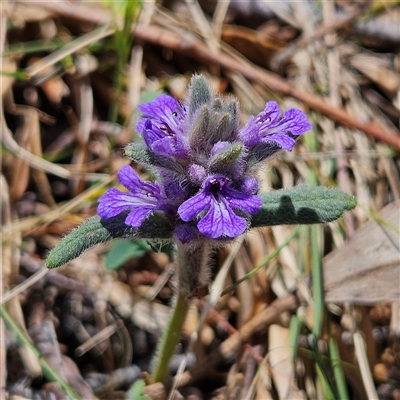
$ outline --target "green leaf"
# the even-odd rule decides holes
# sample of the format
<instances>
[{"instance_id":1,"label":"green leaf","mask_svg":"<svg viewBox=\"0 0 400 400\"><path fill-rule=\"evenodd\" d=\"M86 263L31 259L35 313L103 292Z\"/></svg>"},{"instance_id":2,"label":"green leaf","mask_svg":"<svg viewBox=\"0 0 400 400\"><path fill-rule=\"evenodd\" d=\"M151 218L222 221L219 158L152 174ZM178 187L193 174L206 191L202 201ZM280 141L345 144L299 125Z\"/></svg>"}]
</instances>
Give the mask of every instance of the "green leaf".
<instances>
[{"instance_id":1,"label":"green leaf","mask_svg":"<svg viewBox=\"0 0 400 400\"><path fill-rule=\"evenodd\" d=\"M125 212L113 218L105 220L97 216L90 218L77 228L73 230L54 248L50 252L46 262L47 268L53 268L58 267L78 257L86 250L98 244L105 243L117 238L142 239L156 239L163 240L172 238L172 229L162 214L156 213L145 220L141 227L135 228L124 223L126 216Z\"/></svg>"},{"instance_id":2,"label":"green leaf","mask_svg":"<svg viewBox=\"0 0 400 400\"><path fill-rule=\"evenodd\" d=\"M107 270L112 270L116 269L124 264L128 260L132 258L139 258L143 256L152 249L145 240L129 241L131 240L118 240L113 243L112 247L107 254L105 261L105 266Z\"/></svg>"},{"instance_id":3,"label":"green leaf","mask_svg":"<svg viewBox=\"0 0 400 400\"><path fill-rule=\"evenodd\" d=\"M318 186L299 185L290 189L286 189L260 194L263 204L259 212L252 216L252 227L297 224L314 224L331 222L337 219L346 211L353 209L357 204L356 200L351 196L337 189L329 188Z\"/></svg>"}]
</instances>

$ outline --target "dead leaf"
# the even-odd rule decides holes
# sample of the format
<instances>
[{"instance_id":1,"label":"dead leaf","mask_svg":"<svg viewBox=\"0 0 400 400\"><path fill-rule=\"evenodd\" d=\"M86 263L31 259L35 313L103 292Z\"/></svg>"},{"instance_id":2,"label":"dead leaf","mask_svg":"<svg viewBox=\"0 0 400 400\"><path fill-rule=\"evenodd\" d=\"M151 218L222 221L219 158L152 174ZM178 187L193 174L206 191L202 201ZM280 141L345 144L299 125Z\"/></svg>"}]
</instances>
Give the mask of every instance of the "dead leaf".
<instances>
[{"instance_id":1,"label":"dead leaf","mask_svg":"<svg viewBox=\"0 0 400 400\"><path fill-rule=\"evenodd\" d=\"M353 238L343 247L326 256L323 264L325 295L325 301L340 303L349 302L357 304L376 304L380 302L398 301L400 297L400 237L398 232L400 212L400 199L381 209L380 215L384 222L370 221L357 230Z\"/></svg>"},{"instance_id":2,"label":"dead leaf","mask_svg":"<svg viewBox=\"0 0 400 400\"><path fill-rule=\"evenodd\" d=\"M257 32L251 29L240 26L228 25L223 28L222 35L222 40L250 59L252 61L262 66L268 66L268 62L277 51L284 47L285 43L268 37Z\"/></svg>"}]
</instances>

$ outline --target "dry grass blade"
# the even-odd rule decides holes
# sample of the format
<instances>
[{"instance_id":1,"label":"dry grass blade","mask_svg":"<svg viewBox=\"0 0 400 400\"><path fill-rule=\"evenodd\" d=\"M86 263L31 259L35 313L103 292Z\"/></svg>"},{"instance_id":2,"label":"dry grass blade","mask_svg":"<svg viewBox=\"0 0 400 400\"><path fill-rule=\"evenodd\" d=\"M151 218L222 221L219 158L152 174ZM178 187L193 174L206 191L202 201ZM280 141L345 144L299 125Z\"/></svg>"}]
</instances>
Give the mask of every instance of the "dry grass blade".
<instances>
[{"instance_id":1,"label":"dry grass blade","mask_svg":"<svg viewBox=\"0 0 400 400\"><path fill-rule=\"evenodd\" d=\"M47 224L68 213L86 199L89 198L100 189L113 181L114 177L112 176L108 176L104 180L88 189L72 200L56 209L53 210L43 215L21 219L13 224L6 224L1 228L2 238L3 241L7 241L16 233L28 234L26 233L33 230L39 226Z\"/></svg>"},{"instance_id":2,"label":"dry grass blade","mask_svg":"<svg viewBox=\"0 0 400 400\"><path fill-rule=\"evenodd\" d=\"M399 397L400 274L400 213L399 57L396 51L400 39L394 28L399 15L399 4L339 2L288 2L177 0L162 3L152 0L139 3L135 0L119 2L57 1L36 2L19 0L2 4L0 34L1 71L0 132L3 145L0 180L2 211L2 283L0 299L0 398L51 398L70 397L118 399L131 395L126 390L140 377L145 378L133 398L147 392L154 398L241 398L245 399L328 398L394 398ZM50 274L43 266L48 252L70 230L96 212L96 201L115 178L114 173L129 162L143 179L158 180L146 166L126 160L123 147L131 141L141 141L144 133L134 131L141 114L138 106L165 92L184 104L187 85L193 72L204 74L221 97L235 96L240 104L240 127L265 108L266 100L276 101L283 112L295 107L305 111L314 128L298 140L292 152L283 152L259 167L260 194L306 183L339 188L357 198L359 207L329 225L261 228L231 243L226 250L218 248L212 262L213 285L180 297L190 305L186 320L176 338L184 338L164 373L174 375L173 386L151 385L147 378L156 345L170 318L170 304L177 286L171 244L122 241L95 247ZM324 254L325 302L319 270ZM44 379L24 379L44 373ZM338 343L334 356L329 344ZM210 288L208 300L199 298ZM312 290L308 277L313 268ZM186 315L185 306L176 315ZM316 342L307 334L312 329ZM176 346L166 344L167 352ZM19 348L15 336L24 344Z\"/></svg>"},{"instance_id":3,"label":"dry grass blade","mask_svg":"<svg viewBox=\"0 0 400 400\"><path fill-rule=\"evenodd\" d=\"M380 57L369 54L358 53L351 57L350 62L352 66L362 72L374 82L391 97L395 96L400 88L400 77L398 73L387 66L388 63Z\"/></svg>"},{"instance_id":4,"label":"dry grass blade","mask_svg":"<svg viewBox=\"0 0 400 400\"><path fill-rule=\"evenodd\" d=\"M84 343L76 348L75 353L78 357L80 357L93 348L107 339L115 333L121 328L123 324L121 320L117 320L114 324L108 326L93 336Z\"/></svg>"},{"instance_id":5,"label":"dry grass blade","mask_svg":"<svg viewBox=\"0 0 400 400\"><path fill-rule=\"evenodd\" d=\"M378 400L378 395L376 391L368 361L365 349L365 344L364 340L359 332L355 332L353 336L354 345L356 354L362 377L365 389L367 393L369 399L374 400Z\"/></svg>"},{"instance_id":6,"label":"dry grass blade","mask_svg":"<svg viewBox=\"0 0 400 400\"><path fill-rule=\"evenodd\" d=\"M338 51L335 47L337 40L335 33L330 33L325 36L325 41L328 49L327 61L329 73L329 92L332 105L337 106L341 106L340 91L340 61ZM335 145L335 149L339 154L337 158L338 182L341 189L346 193L351 194L351 185L350 178L345 158L340 155L344 152L344 147L340 133L337 129L334 133ZM330 25L335 16L334 4L329 1L323 3L323 10L324 22L326 26ZM346 213L344 217L346 228L346 232L349 238L354 234L355 226L354 220L351 213Z\"/></svg>"},{"instance_id":7,"label":"dry grass blade","mask_svg":"<svg viewBox=\"0 0 400 400\"><path fill-rule=\"evenodd\" d=\"M290 346L289 335L289 329L287 328L274 324L269 327L269 341L268 358L270 365L272 378L275 384L280 399L304 399L304 395L295 385L295 368L292 362L292 356L293 350Z\"/></svg>"},{"instance_id":8,"label":"dry grass blade","mask_svg":"<svg viewBox=\"0 0 400 400\"><path fill-rule=\"evenodd\" d=\"M68 179L72 176L72 173L66 169L45 160L35 155L21 147L18 144L14 139L11 132L7 126L5 120L3 111L4 107L2 98L0 98L0 127L2 134L2 139L4 146L10 150L16 156L22 159L33 168L44 171L57 176Z\"/></svg>"},{"instance_id":9,"label":"dry grass blade","mask_svg":"<svg viewBox=\"0 0 400 400\"><path fill-rule=\"evenodd\" d=\"M107 25L98 28L81 37L74 40L66 45L62 48L53 52L48 56L40 60L26 68L25 71L29 77L34 77L42 71L60 61L64 58L93 43L97 42L97 41L113 34L115 30Z\"/></svg>"},{"instance_id":10,"label":"dry grass blade","mask_svg":"<svg viewBox=\"0 0 400 400\"><path fill-rule=\"evenodd\" d=\"M177 377L180 386L185 385L202 378L206 375L208 371L222 360L232 359L239 350L243 344L250 340L255 331L260 328L268 325L278 320L282 313L295 310L297 306L297 300L295 296L289 296L283 299L278 299L273 302L264 310L256 315L239 329L235 332L224 341L217 350L208 355L202 364L192 368Z\"/></svg>"},{"instance_id":11,"label":"dry grass blade","mask_svg":"<svg viewBox=\"0 0 400 400\"><path fill-rule=\"evenodd\" d=\"M1 272L2 276L1 283L7 287L11 287L14 278L17 274L19 270L19 264L20 254L19 249L21 237L19 234L13 236L9 243L2 245L2 268ZM39 360L30 347L23 343L18 350L23 364L30 376L37 377L41 375L41 369ZM2 194L1 198L2 220L3 223L13 224L13 214L12 207L9 196L9 189L6 181L1 174L1 182ZM20 301L18 297L12 297L7 304L7 311L12 315L16 325L28 336L23 312Z\"/></svg>"},{"instance_id":12,"label":"dry grass blade","mask_svg":"<svg viewBox=\"0 0 400 400\"><path fill-rule=\"evenodd\" d=\"M338 30L348 26L355 22L367 10L362 7L359 9L357 9L351 12L346 16L336 21L331 21L327 24L324 22L312 35L302 36L294 42L285 47L283 50L276 54L274 58L271 62L271 64L274 69L278 69L278 67L292 57L294 53L328 34L333 33Z\"/></svg>"},{"instance_id":13,"label":"dry grass blade","mask_svg":"<svg viewBox=\"0 0 400 400\"><path fill-rule=\"evenodd\" d=\"M76 168L81 169L88 159L88 143L91 130L93 115L93 95L92 88L84 78L80 83L80 88L79 92L80 96L80 119L77 131L77 135L76 137L78 146L74 152L72 160L72 163ZM81 179L71 181L73 195L75 196L82 192L85 186L85 182ZM85 74L88 71L84 71Z\"/></svg>"},{"instance_id":14,"label":"dry grass blade","mask_svg":"<svg viewBox=\"0 0 400 400\"><path fill-rule=\"evenodd\" d=\"M297 99L313 109L320 112L344 125L356 128L377 139L385 142L397 149L400 149L400 136L398 132L380 125L373 121L369 122L361 121L349 114L342 107L334 107L326 102L319 96L302 90L295 87L275 74L254 66L249 63L243 63L236 60L230 56L224 53L216 53L210 52L206 45L197 40L195 36L186 32L180 35L152 26L148 28L144 28L137 26L135 32L136 37L147 42L166 47L172 50L202 61L208 63L219 65L230 71L239 72L248 79L252 81L261 83L265 85L271 90ZM98 23L95 14L81 12L76 16L83 20ZM65 3L63 9L56 8L57 12L68 15L73 15L76 5L74 6L74 10ZM51 4L45 4L46 9L50 9L55 6Z\"/></svg>"},{"instance_id":15,"label":"dry grass blade","mask_svg":"<svg viewBox=\"0 0 400 400\"><path fill-rule=\"evenodd\" d=\"M46 267L43 267L40 269L28 278L22 283L12 289L0 297L0 304L4 304L12 298L16 296L21 293L27 289L32 285L38 281L49 271Z\"/></svg>"}]
</instances>

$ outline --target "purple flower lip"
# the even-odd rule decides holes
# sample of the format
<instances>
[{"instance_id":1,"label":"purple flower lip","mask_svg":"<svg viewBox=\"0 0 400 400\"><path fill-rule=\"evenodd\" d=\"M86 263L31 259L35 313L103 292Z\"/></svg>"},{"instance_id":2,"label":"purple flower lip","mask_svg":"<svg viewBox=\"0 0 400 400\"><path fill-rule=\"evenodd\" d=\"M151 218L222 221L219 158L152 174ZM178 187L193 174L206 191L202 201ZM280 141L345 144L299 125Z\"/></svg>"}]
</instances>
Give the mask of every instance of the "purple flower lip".
<instances>
[{"instance_id":1,"label":"purple flower lip","mask_svg":"<svg viewBox=\"0 0 400 400\"><path fill-rule=\"evenodd\" d=\"M257 196L240 192L230 187L230 180L223 176L219 175L215 175L207 178L204 183L202 189L194 196L182 203L177 212L183 221L188 222L199 216L198 228L201 233L206 236L213 239L217 239L226 237L233 238L243 233L247 227L247 223L246 219L236 214L234 210L238 210L245 213L254 214L259 210L262 204L261 199Z\"/></svg>"},{"instance_id":2,"label":"purple flower lip","mask_svg":"<svg viewBox=\"0 0 400 400\"><path fill-rule=\"evenodd\" d=\"M160 155L173 156L178 158L187 159L189 147L182 128L182 122L186 114L185 110L176 99L167 95L161 95L152 102L144 104L139 106L140 111L144 114L143 118L138 123L137 129L141 134L148 148L155 153Z\"/></svg>"},{"instance_id":3,"label":"purple flower lip","mask_svg":"<svg viewBox=\"0 0 400 400\"><path fill-rule=\"evenodd\" d=\"M160 198L161 198L159 186L155 183L141 180L131 166L123 166L117 175L121 183L130 192L123 192L115 188L111 188L103 195L98 199L99 203L97 211L100 217L107 219L118 215L124 211L129 210L130 211L125 220L126 224L136 227L140 226L145 218L157 209Z\"/></svg>"},{"instance_id":4,"label":"purple flower lip","mask_svg":"<svg viewBox=\"0 0 400 400\"><path fill-rule=\"evenodd\" d=\"M311 124L307 122L307 116L301 111L297 109L290 109L285 112L282 117L280 109L277 103L273 101L269 101L266 105L265 110L256 116L251 118L247 124L239 131L239 136L245 145L250 148L262 143L276 143L280 148L291 151L296 141L294 137L302 134L308 131L312 128Z\"/></svg>"}]
</instances>

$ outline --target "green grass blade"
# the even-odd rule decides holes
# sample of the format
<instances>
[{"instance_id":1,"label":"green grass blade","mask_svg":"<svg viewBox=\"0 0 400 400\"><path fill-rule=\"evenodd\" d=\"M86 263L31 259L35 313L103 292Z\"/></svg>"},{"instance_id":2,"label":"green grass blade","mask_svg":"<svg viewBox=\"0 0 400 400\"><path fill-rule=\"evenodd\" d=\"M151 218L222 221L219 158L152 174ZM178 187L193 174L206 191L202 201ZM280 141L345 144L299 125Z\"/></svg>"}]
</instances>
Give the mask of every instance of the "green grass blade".
<instances>
[{"instance_id":1,"label":"green grass blade","mask_svg":"<svg viewBox=\"0 0 400 400\"><path fill-rule=\"evenodd\" d=\"M347 386L343 370L339 352L337 344L335 340L331 337L328 343L330 356L334 373L335 379L336 384L340 400L349 400L350 398L348 393Z\"/></svg>"},{"instance_id":2,"label":"green grass blade","mask_svg":"<svg viewBox=\"0 0 400 400\"><path fill-rule=\"evenodd\" d=\"M296 364L298 351L298 340L301 329L301 328L303 324L299 317L297 315L293 315L290 321L289 332L290 330L289 341L290 346L292 349L292 361L294 365Z\"/></svg>"},{"instance_id":3,"label":"green grass blade","mask_svg":"<svg viewBox=\"0 0 400 400\"><path fill-rule=\"evenodd\" d=\"M314 306L314 322L313 331L314 335L318 338L321 336L323 320L324 318L324 296L323 283L322 266L321 259L318 242L319 227L315 225L311 227L311 257L312 279L313 294Z\"/></svg>"},{"instance_id":4,"label":"green grass blade","mask_svg":"<svg viewBox=\"0 0 400 400\"><path fill-rule=\"evenodd\" d=\"M29 338L25 334L17 325L8 312L4 306L0 304L0 316L3 320L5 324L10 330L14 332L17 337L19 343L30 348L34 354L38 357L41 368L43 374L49 381L58 383L63 391L71 398L75 400L82 400L80 396L74 391L52 367L33 344Z\"/></svg>"},{"instance_id":5,"label":"green grass blade","mask_svg":"<svg viewBox=\"0 0 400 400\"><path fill-rule=\"evenodd\" d=\"M297 235L299 231L299 227L296 227L296 228L281 245L272 253L267 257L265 261L255 268L249 272L244 276L222 292L221 295L222 296L230 292L236 288L239 284L255 275L260 269L264 267L281 252L282 249L288 245L293 238Z\"/></svg>"},{"instance_id":6,"label":"green grass blade","mask_svg":"<svg viewBox=\"0 0 400 400\"><path fill-rule=\"evenodd\" d=\"M330 381L328 373L325 364L321 355L318 348L318 341L317 337L313 336L314 343L312 345L312 350L316 363L315 367L316 369L317 375L323 385L324 395L326 399L339 399L335 392L332 382Z\"/></svg>"}]
</instances>

